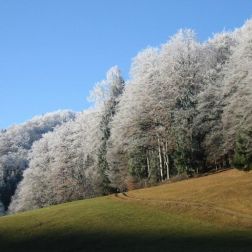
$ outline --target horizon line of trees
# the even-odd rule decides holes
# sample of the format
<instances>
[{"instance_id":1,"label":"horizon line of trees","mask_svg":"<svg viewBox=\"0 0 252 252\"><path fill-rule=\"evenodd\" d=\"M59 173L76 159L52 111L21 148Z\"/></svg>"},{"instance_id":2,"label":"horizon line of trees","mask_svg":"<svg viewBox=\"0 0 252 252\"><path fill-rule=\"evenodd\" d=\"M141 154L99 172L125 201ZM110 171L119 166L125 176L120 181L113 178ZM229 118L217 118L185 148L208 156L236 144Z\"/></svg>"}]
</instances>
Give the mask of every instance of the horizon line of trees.
<instances>
[{"instance_id":1,"label":"horizon line of trees","mask_svg":"<svg viewBox=\"0 0 252 252\"><path fill-rule=\"evenodd\" d=\"M215 35L207 41L202 43L198 41L194 32L190 29L180 30L165 43L158 48L146 48L133 59L129 81L124 80L118 67L112 67L107 73L106 79L97 83L90 93L90 101L94 103L94 108L81 112L58 126L46 132L30 144L25 155L26 166L13 165L19 173L17 189L8 196L13 198L10 205L3 202L10 212L17 212L79 199L87 198L154 184L178 175L199 173L214 169L233 166L245 170L252 169L252 20L248 20L242 27L231 32L223 32ZM10 155L21 152L18 146L16 152L8 149L8 143L4 141L0 148L0 171L9 166L4 159L6 150ZM0 133L0 139L4 139L9 130ZM0 176L0 185L6 181ZM3 192L0 186L0 197Z\"/></svg>"}]
</instances>

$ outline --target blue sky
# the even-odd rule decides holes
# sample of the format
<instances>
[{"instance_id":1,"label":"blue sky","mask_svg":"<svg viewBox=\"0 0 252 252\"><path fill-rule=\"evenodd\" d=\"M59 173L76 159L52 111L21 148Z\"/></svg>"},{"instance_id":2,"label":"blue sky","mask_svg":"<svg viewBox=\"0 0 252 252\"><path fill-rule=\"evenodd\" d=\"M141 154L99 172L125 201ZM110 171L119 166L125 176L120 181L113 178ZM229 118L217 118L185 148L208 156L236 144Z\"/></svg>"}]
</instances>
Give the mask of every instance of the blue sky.
<instances>
[{"instance_id":1,"label":"blue sky","mask_svg":"<svg viewBox=\"0 0 252 252\"><path fill-rule=\"evenodd\" d=\"M77 111L83 110L89 106L85 99L94 83L104 78L107 70L114 65L118 65L122 70L123 75L127 78L132 57L136 55L138 51L148 46L157 46L164 42L180 28L194 28L200 40L205 40L215 32L232 29L241 26L247 18L252 17L252 0L246 0L117 0L0 0L0 128L5 128L12 124L22 122L36 115L59 109L71 109Z\"/></svg>"}]
</instances>

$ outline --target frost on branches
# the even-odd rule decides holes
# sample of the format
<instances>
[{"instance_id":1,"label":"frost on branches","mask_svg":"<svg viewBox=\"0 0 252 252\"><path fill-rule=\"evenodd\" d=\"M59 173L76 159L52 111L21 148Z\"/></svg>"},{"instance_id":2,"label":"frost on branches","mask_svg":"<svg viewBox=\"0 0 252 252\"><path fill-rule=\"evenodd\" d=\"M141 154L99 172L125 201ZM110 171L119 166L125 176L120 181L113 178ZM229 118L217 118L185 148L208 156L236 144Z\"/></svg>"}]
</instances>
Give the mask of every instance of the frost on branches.
<instances>
[{"instance_id":1,"label":"frost on branches","mask_svg":"<svg viewBox=\"0 0 252 252\"><path fill-rule=\"evenodd\" d=\"M24 124L10 128L0 133L0 200L7 210L12 194L12 201L9 207L9 212L14 212L37 208L69 201L97 196L144 186L166 180L181 174L188 175L231 166L247 170L252 168L252 21L248 20L242 27L231 32L223 32L215 35L207 41L202 43L198 41L195 32L189 29L181 30L158 48L147 48L137 54L132 62L129 81L124 81L117 66L111 68L107 73L106 78L96 84L90 94L89 100L93 103L93 108L79 113L61 112L36 118Z\"/></svg>"}]
</instances>

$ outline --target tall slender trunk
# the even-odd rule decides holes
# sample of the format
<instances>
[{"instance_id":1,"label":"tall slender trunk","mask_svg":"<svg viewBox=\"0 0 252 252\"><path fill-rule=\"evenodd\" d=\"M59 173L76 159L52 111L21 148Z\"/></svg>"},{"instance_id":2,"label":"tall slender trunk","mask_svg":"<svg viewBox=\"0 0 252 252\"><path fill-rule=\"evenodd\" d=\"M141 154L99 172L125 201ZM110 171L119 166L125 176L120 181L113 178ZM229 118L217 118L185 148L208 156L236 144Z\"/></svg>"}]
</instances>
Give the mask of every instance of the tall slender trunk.
<instances>
[{"instance_id":1,"label":"tall slender trunk","mask_svg":"<svg viewBox=\"0 0 252 252\"><path fill-rule=\"evenodd\" d=\"M218 170L218 166L216 160L217 159L214 159L215 165L215 170L217 171Z\"/></svg>"},{"instance_id":2,"label":"tall slender trunk","mask_svg":"<svg viewBox=\"0 0 252 252\"><path fill-rule=\"evenodd\" d=\"M161 181L163 181L163 166L162 159L161 146L160 141L158 136L158 146L159 158L160 172Z\"/></svg>"},{"instance_id":3,"label":"tall slender trunk","mask_svg":"<svg viewBox=\"0 0 252 252\"><path fill-rule=\"evenodd\" d=\"M169 155L167 152L166 157L166 164L167 176L167 180L171 179L170 178L170 173L169 160Z\"/></svg>"},{"instance_id":4,"label":"tall slender trunk","mask_svg":"<svg viewBox=\"0 0 252 252\"><path fill-rule=\"evenodd\" d=\"M147 176L149 179L150 175L150 163L148 153L147 151L146 157L147 161L146 159L147 163L147 174L148 172Z\"/></svg>"},{"instance_id":5,"label":"tall slender trunk","mask_svg":"<svg viewBox=\"0 0 252 252\"><path fill-rule=\"evenodd\" d=\"M163 145L163 151L164 161L166 168L166 179L168 180L170 179L170 175L169 162L168 146L167 142L166 140L165 145Z\"/></svg>"},{"instance_id":6,"label":"tall slender trunk","mask_svg":"<svg viewBox=\"0 0 252 252\"><path fill-rule=\"evenodd\" d=\"M167 160L167 180L171 179L170 178L170 163L168 149L168 144L166 140L166 146Z\"/></svg>"}]
</instances>

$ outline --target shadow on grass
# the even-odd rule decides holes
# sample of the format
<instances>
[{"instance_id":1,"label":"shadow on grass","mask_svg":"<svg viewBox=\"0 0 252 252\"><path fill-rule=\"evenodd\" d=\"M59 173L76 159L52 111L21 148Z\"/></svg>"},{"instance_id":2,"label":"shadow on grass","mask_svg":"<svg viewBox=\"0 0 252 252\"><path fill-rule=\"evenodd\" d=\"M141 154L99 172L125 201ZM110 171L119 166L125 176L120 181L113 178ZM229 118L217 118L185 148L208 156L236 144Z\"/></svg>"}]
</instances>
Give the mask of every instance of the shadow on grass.
<instances>
[{"instance_id":1,"label":"shadow on grass","mask_svg":"<svg viewBox=\"0 0 252 252\"><path fill-rule=\"evenodd\" d=\"M28 238L17 240L7 240L2 236L0 239L0 251L5 252L53 252L60 251L64 252L95 251L116 251L120 252L129 251L131 252L136 251L152 252L164 251L171 252L176 251L211 252L217 251L220 252L252 252L252 237L244 236L241 234L234 234L236 233L204 236L184 236L173 234L157 234L153 233L143 234L110 234L103 232L85 232L87 233L81 232L79 233L71 233L63 235L59 233L49 234L30 239Z\"/></svg>"}]
</instances>

